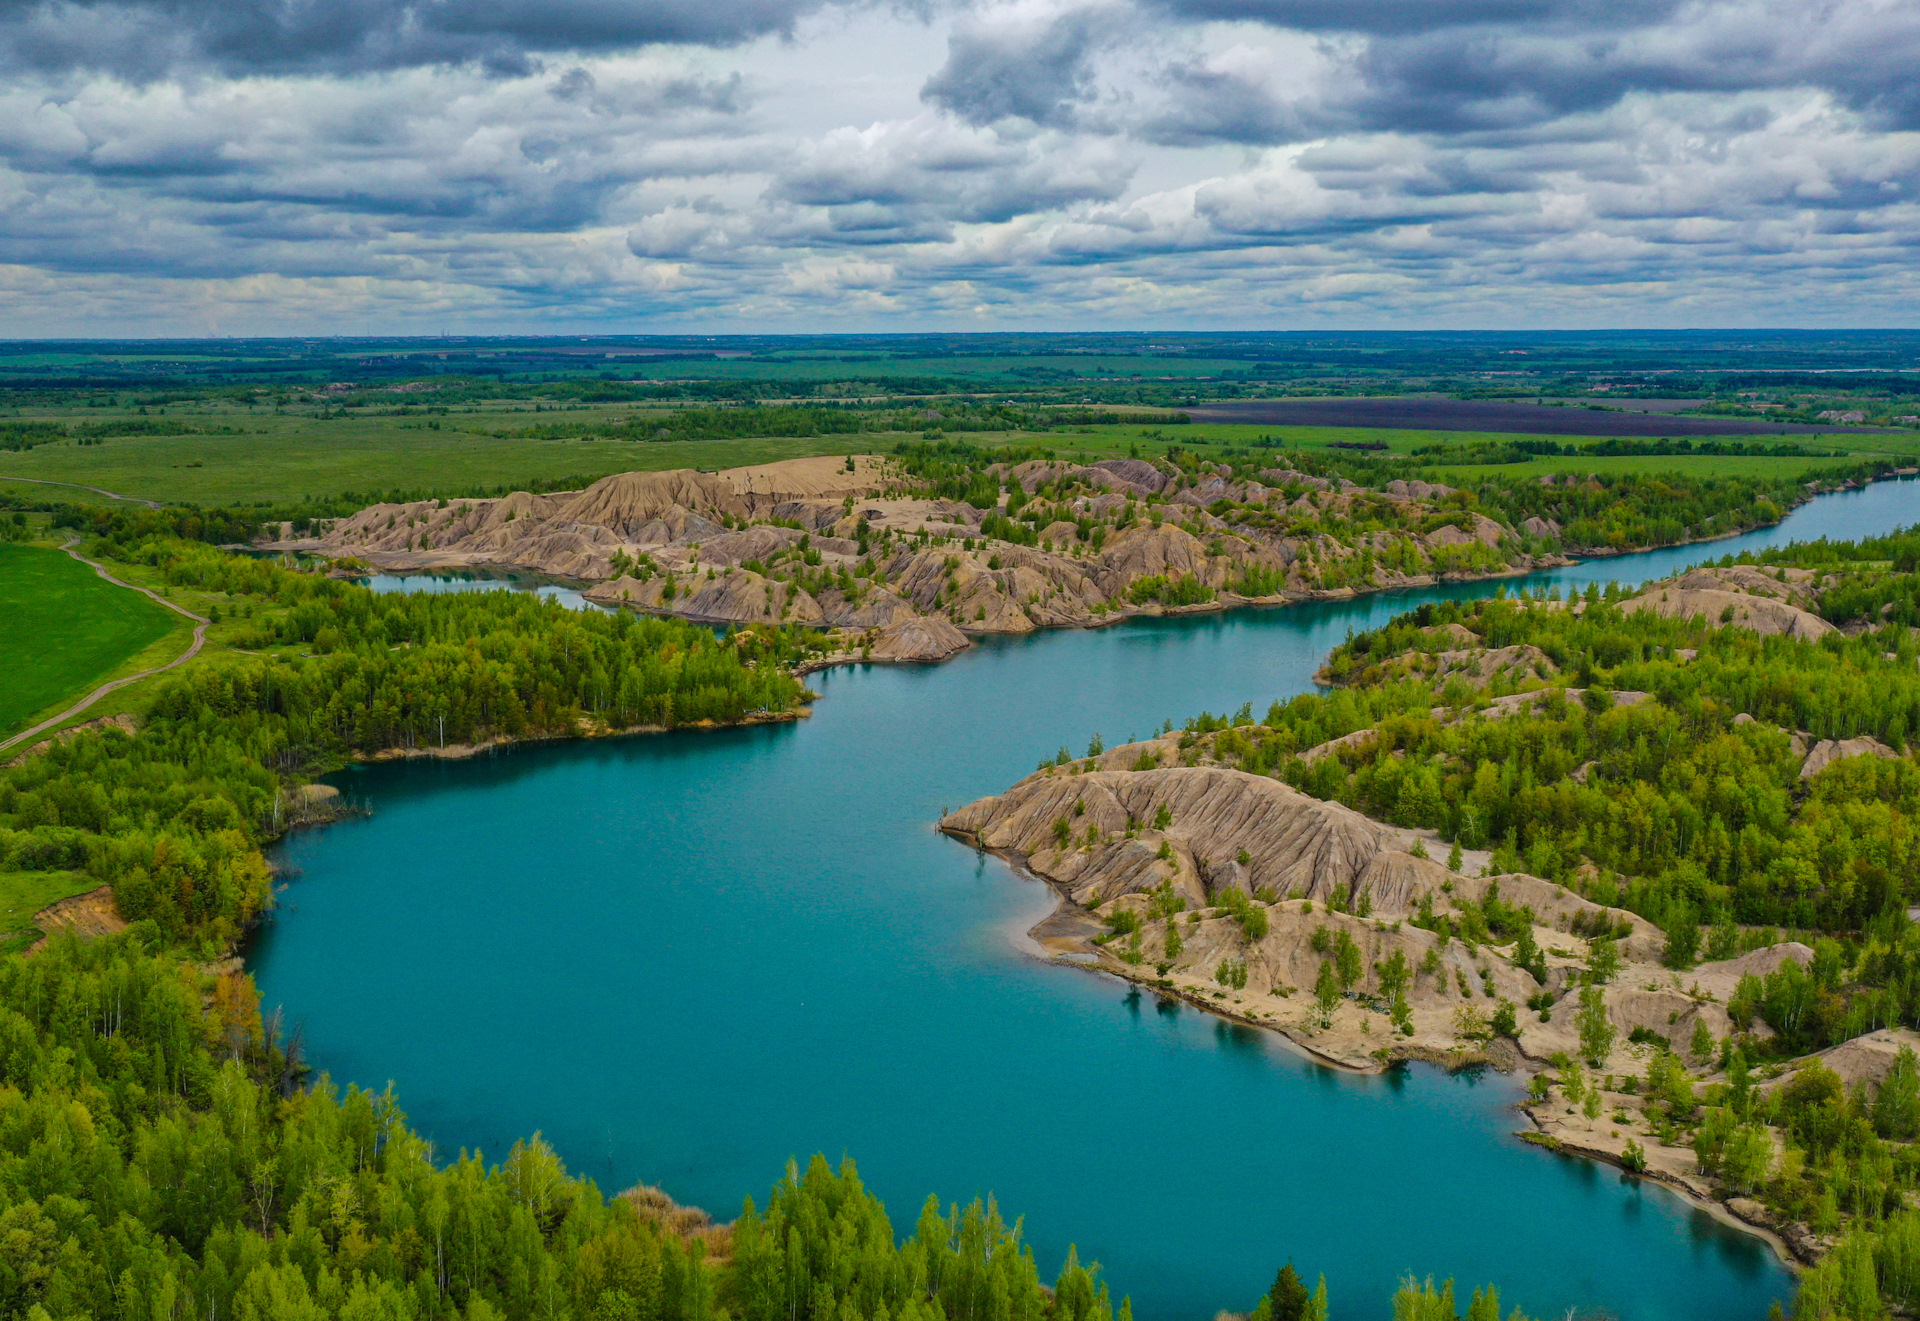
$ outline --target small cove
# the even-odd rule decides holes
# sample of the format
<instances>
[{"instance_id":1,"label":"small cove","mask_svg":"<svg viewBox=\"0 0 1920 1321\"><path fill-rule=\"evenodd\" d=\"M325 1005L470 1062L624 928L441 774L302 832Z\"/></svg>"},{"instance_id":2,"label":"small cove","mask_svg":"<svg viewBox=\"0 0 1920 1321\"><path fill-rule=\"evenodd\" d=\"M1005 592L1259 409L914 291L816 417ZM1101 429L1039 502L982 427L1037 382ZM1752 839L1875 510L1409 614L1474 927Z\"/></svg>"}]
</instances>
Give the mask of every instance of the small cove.
<instances>
[{"instance_id":1,"label":"small cove","mask_svg":"<svg viewBox=\"0 0 1920 1321\"><path fill-rule=\"evenodd\" d=\"M941 810L1005 787L1059 747L1145 734L1161 721L1302 692L1323 654L1345 635L1428 599L1488 595L1501 585L1482 582L1326 604L991 640L941 667L839 669L810 676L823 701L799 724L524 749L468 762L387 764L336 777L375 814L290 840L284 857L303 872L250 955L266 999L305 1023L312 1061L340 1081L397 1085L403 1105L446 1155L476 1145L498 1160L513 1139L541 1129L573 1167L613 1189L644 1180L728 1218L747 1194L760 1199L787 1156L852 1154L904 1233L928 1191L955 1200L992 1192L1025 1226L1049 1278L1073 1241L1147 1321L1199 1318L1249 1305L1288 1256L1310 1274L1325 1270L1339 1316L1384 1316L1393 1278L1407 1272L1500 1282L1506 1305L1556 1317L1573 1307L1639 1321L1760 1317L1791 1282L1762 1244L1609 1167L1547 1155L1515 1140L1514 1079L1447 1076L1424 1066L1364 1079L1316 1067L1267 1034L1228 1025L1094 975L1041 965L1011 936L1052 906L1045 889L932 833ZM1523 582L1642 581L1755 544L1879 532L1920 518L1920 484L1899 481L1810 502L1779 527L1730 541L1581 564Z\"/></svg>"}]
</instances>

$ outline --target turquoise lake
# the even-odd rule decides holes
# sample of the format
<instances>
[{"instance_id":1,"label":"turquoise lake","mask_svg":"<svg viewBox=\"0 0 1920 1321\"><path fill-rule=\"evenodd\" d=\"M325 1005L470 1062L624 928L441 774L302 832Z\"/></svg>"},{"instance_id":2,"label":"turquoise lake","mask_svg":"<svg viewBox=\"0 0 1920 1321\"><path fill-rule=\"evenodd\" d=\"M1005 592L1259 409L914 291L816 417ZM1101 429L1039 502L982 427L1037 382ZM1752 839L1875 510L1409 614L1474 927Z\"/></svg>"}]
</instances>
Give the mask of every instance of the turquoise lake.
<instances>
[{"instance_id":1,"label":"turquoise lake","mask_svg":"<svg viewBox=\"0 0 1920 1321\"><path fill-rule=\"evenodd\" d=\"M645 1181L727 1219L795 1157L852 1155L904 1234L929 1192L948 1202L991 1193L1025 1228L1049 1279L1073 1242L1145 1321L1196 1321L1251 1306L1283 1261L1326 1277L1338 1318L1385 1317L1395 1278L1408 1273L1499 1284L1506 1309L1651 1321L1759 1319L1792 1282L1764 1246L1620 1171L1524 1146L1513 1078L1412 1068L1360 1078L1314 1066L1273 1035L1231 1026L1095 974L1038 962L1020 935L1053 905L1046 888L933 832L942 810L1006 787L1060 747L1145 735L1162 722L1303 692L1326 651L1345 636L1428 599L1492 594L1491 582L1318 605L989 640L941 667L839 669L809 678L821 697L811 718L791 725L521 749L468 762L392 764L335 777L374 814L290 840L282 858L299 871L249 958L266 1000L304 1023L311 1062L338 1080L397 1087L403 1108L444 1154L479 1147L493 1160L534 1130L609 1191ZM1587 563L1522 582L1643 581L1750 546L1824 536L1854 538L1920 520L1920 482L1893 482L1811 502L1777 528L1729 542ZM433 582L381 580L378 587L433 590Z\"/></svg>"}]
</instances>

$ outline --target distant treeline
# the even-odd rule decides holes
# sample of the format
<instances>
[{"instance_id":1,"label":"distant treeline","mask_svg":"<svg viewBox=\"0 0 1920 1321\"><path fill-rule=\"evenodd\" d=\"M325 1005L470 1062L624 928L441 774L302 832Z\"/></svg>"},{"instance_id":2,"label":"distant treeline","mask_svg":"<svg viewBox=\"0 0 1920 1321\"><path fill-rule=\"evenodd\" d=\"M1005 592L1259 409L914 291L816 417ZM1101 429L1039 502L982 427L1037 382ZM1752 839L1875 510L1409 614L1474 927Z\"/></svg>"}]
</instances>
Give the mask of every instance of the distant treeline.
<instances>
[{"instance_id":1,"label":"distant treeline","mask_svg":"<svg viewBox=\"0 0 1920 1321\"><path fill-rule=\"evenodd\" d=\"M67 426L42 420L0 422L0 450L22 451L53 442L72 439L84 444L110 437L171 436L221 434L225 435L244 434L238 428L190 423L178 418L157 418L138 415Z\"/></svg>"},{"instance_id":2,"label":"distant treeline","mask_svg":"<svg viewBox=\"0 0 1920 1321\"><path fill-rule=\"evenodd\" d=\"M1530 462L1535 456L1560 457L1750 456L1810 458L1844 457L1849 451L1815 447L1795 442L1772 443L1755 439L1704 440L1607 438L1588 442L1562 442L1541 438L1519 438L1465 445L1432 444L1411 450L1412 456L1438 464L1469 466L1492 466Z\"/></svg>"},{"instance_id":3,"label":"distant treeline","mask_svg":"<svg viewBox=\"0 0 1920 1321\"><path fill-rule=\"evenodd\" d=\"M1125 424L1182 424L1191 420L1184 414L1132 414L1106 410L1037 408L1016 404L942 400L920 402L912 407L870 404L764 405L680 410L666 415L640 415L609 420L546 424L491 433L502 438L559 439L587 436L630 441L686 441L900 432L977 432L1044 431L1068 427Z\"/></svg>"}]
</instances>

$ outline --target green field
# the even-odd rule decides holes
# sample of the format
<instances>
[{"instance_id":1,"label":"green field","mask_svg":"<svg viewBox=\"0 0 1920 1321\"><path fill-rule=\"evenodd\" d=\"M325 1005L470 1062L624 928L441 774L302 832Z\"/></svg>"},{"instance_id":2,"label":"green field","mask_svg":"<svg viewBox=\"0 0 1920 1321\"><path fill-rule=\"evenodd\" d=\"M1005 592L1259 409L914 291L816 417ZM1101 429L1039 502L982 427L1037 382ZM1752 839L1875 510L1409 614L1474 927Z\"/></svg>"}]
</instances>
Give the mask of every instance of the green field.
<instances>
[{"instance_id":1,"label":"green field","mask_svg":"<svg viewBox=\"0 0 1920 1321\"><path fill-rule=\"evenodd\" d=\"M34 715L80 696L134 658L185 627L185 620L137 593L100 580L91 568L54 549L0 544L0 618L7 620L0 642L0 738L28 725Z\"/></svg>"},{"instance_id":2,"label":"green field","mask_svg":"<svg viewBox=\"0 0 1920 1321\"><path fill-rule=\"evenodd\" d=\"M457 415L438 430L406 428L387 418L346 418L328 421L289 416L245 419L249 434L115 438L93 446L62 442L20 452L0 451L0 481L12 475L83 484L129 496L210 506L395 489L461 490L643 469L728 467L817 454L836 454L893 444L899 437L847 436L656 443L617 441L503 439L451 429L455 425L489 430L524 427L534 420L523 413Z\"/></svg>"},{"instance_id":3,"label":"green field","mask_svg":"<svg viewBox=\"0 0 1920 1321\"><path fill-rule=\"evenodd\" d=\"M168 419L229 434L111 437L92 445L66 440L20 451L0 450L0 488L35 499L99 500L83 492L5 483L8 475L76 484L136 498L212 506L403 490L452 494L479 489L680 467L717 469L813 455L887 451L915 433L876 432L829 436L660 442L623 440L502 438L490 433L568 424L603 425L672 409L668 406L600 406L536 411L531 404L502 402L429 414L322 416L320 410L262 411L215 402L162 409ZM1504 434L1354 428L1170 423L1106 425L1039 433L953 433L951 438L985 446L1031 440L1059 452L1092 458L1161 451L1172 443L1206 451L1263 444L1312 450L1338 443L1385 444L1395 455L1437 444L1460 447L1528 439ZM1541 458L1530 464L1487 468L1449 467L1451 474L1580 471L1681 471L1699 474L1791 475L1884 455L1903 457L1920 452L1920 436L1851 437L1853 456L1844 459L1696 456ZM131 414L127 409L73 408L19 413L18 418L92 425Z\"/></svg>"}]
</instances>

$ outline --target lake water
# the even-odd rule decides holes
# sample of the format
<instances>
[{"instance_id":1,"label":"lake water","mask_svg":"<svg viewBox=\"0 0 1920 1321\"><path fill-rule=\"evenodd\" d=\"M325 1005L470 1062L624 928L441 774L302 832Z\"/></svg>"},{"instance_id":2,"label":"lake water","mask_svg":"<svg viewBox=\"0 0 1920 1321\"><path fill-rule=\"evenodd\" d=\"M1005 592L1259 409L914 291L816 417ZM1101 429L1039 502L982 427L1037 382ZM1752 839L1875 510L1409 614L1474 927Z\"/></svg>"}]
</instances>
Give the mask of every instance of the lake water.
<instances>
[{"instance_id":1,"label":"lake water","mask_svg":"<svg viewBox=\"0 0 1920 1321\"><path fill-rule=\"evenodd\" d=\"M266 999L304 1022L312 1061L337 1079L397 1088L410 1117L444 1152L477 1147L498 1160L515 1137L541 1130L573 1167L613 1189L644 1180L728 1219L748 1194L760 1201L788 1157L852 1155L904 1234L930 1191L946 1201L991 1193L1024 1223L1048 1279L1074 1242L1146 1321L1196 1321L1250 1306L1289 1257L1311 1278L1324 1270L1339 1318L1385 1317L1395 1278L1410 1273L1500 1284L1505 1305L1556 1318L1571 1309L1633 1321L1759 1319L1792 1282L1763 1246L1620 1171L1522 1145L1515 1080L1411 1067L1380 1078L1339 1074L1306 1061L1270 1034L1233 1027L1096 974L1039 963L1019 935L1052 905L1046 889L932 831L943 810L1006 787L1060 747L1145 735L1162 721L1300 693L1331 645L1424 599L1490 594L1488 583L1317 605L991 640L940 667L842 669L814 675L814 716L793 725L522 749L465 763L384 765L336 777L375 814L290 840L285 859L302 870L250 957ZM1862 536L1920 519L1920 484L1901 481L1814 501L1774 529L1726 543L1588 563L1525 580L1566 586L1661 577L1688 563L1791 538Z\"/></svg>"}]
</instances>

